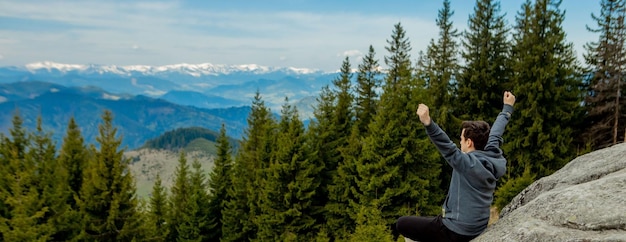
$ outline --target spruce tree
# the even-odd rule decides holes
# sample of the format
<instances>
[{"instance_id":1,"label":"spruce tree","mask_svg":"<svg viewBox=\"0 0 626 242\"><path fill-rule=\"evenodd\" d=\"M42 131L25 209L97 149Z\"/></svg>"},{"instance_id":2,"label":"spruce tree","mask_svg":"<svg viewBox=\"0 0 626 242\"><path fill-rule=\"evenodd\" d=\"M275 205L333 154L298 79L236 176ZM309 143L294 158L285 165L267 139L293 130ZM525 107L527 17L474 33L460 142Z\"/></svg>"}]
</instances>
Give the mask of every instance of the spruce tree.
<instances>
[{"instance_id":1,"label":"spruce tree","mask_svg":"<svg viewBox=\"0 0 626 242\"><path fill-rule=\"evenodd\" d=\"M12 122L13 126L9 131L10 137L3 137L0 159L2 163L2 186L1 190L2 206L2 215L0 218L0 232L3 241L48 241L54 233L54 227L49 223L47 223L47 214L50 212L48 207L45 207L39 184L39 178L37 172L37 162L33 154L29 148L33 139L27 134L27 130L23 126L23 121L17 112L13 117Z\"/></svg>"},{"instance_id":2,"label":"spruce tree","mask_svg":"<svg viewBox=\"0 0 626 242\"><path fill-rule=\"evenodd\" d=\"M77 202L80 198L80 192L83 182L83 172L87 163L89 158L86 147L83 140L80 129L76 123L73 117L69 120L65 136L59 152L58 161L58 165L63 171L65 181L60 181L66 186L67 192L59 196L64 198L65 202L69 207L66 213L67 218L64 219L68 229L67 239L60 240L69 240L80 233L82 224L79 204Z\"/></svg>"},{"instance_id":3,"label":"spruce tree","mask_svg":"<svg viewBox=\"0 0 626 242\"><path fill-rule=\"evenodd\" d=\"M320 208L315 206L314 196L320 184L316 177L321 168L310 162L308 149L305 143L303 122L298 117L296 108L288 104L287 98L282 108L276 142L276 150L272 155L271 163L265 173L265 182L261 191L259 220L264 222L258 224L259 228L258 237L259 241L286 241L292 238L304 241L310 241L317 235L316 220L316 215L321 213Z\"/></svg>"},{"instance_id":4,"label":"spruce tree","mask_svg":"<svg viewBox=\"0 0 626 242\"><path fill-rule=\"evenodd\" d=\"M148 219L147 220L149 224L148 227L152 230L148 237L152 241L165 241L168 236L170 229L168 226L167 221L169 215L167 193L166 188L162 184L161 176L157 173L149 201Z\"/></svg>"},{"instance_id":5,"label":"spruce tree","mask_svg":"<svg viewBox=\"0 0 626 242\"><path fill-rule=\"evenodd\" d=\"M353 227L350 223L344 224L348 212L343 205L348 205L338 195L343 193L344 185L344 181L338 181L337 173L338 167L345 162L340 150L345 148L348 144L348 138L354 124L354 107L353 109L354 97L352 87L352 75L351 64L347 56L342 63L341 70L338 77L332 81L333 86L320 94L318 106L316 110L316 117L319 117L318 122L313 125L311 129L311 133L312 137L311 142L317 154L314 163L323 164L323 168L321 180L323 188L318 190L316 197L323 197L323 199L317 198L316 201L325 201L322 203L317 203L316 206L324 206L326 211L323 219L331 232L331 237L336 236L346 230L346 228ZM325 99L331 102L324 102Z\"/></svg>"},{"instance_id":6,"label":"spruce tree","mask_svg":"<svg viewBox=\"0 0 626 242\"><path fill-rule=\"evenodd\" d=\"M79 202L84 220L84 228L81 235L82 239L93 241L117 241L124 240L128 241L141 238L142 234L140 230L140 218L137 209L136 191L134 181L129 169L129 160L123 157L124 150L119 148L123 138L117 136L117 128L113 128L113 114L108 110L104 110L102 117L103 122L99 126L99 134L96 138L99 147L92 146L94 156L87 165Z\"/></svg>"},{"instance_id":7,"label":"spruce tree","mask_svg":"<svg viewBox=\"0 0 626 242\"><path fill-rule=\"evenodd\" d=\"M356 124L358 127L359 134L366 134L368 131L368 126L376 112L378 103L379 93L376 91L380 88L382 81L382 76L378 62L375 56L376 54L374 49L370 44L368 54L362 59L362 63L358 67L356 91L354 113L355 111Z\"/></svg>"},{"instance_id":8,"label":"spruce tree","mask_svg":"<svg viewBox=\"0 0 626 242\"><path fill-rule=\"evenodd\" d=\"M500 11L500 2L493 0L477 0L473 13L469 16L468 30L464 32L464 38L463 42L464 50L462 54L465 64L458 79L458 98L456 104L460 107L454 111L461 120L483 120L489 123L494 121L502 106L502 94L504 90L510 90L510 69L509 54L511 47L507 37L508 33L504 16Z\"/></svg>"},{"instance_id":9,"label":"spruce tree","mask_svg":"<svg viewBox=\"0 0 626 242\"><path fill-rule=\"evenodd\" d=\"M259 197L258 191L264 186L263 175L264 170L269 166L270 160L274 145L274 137L275 122L269 109L265 105L258 90L252 104L252 110L248 118L248 125L238 152L235 161L231 175L232 186L228 191L228 195L230 199L226 204L226 209L223 215L224 218L222 230L222 241L235 241L250 240L254 239L257 233L257 224L264 223L256 217L260 213L258 205Z\"/></svg>"},{"instance_id":10,"label":"spruce tree","mask_svg":"<svg viewBox=\"0 0 626 242\"><path fill-rule=\"evenodd\" d=\"M186 154L182 148L179 152L178 164L174 174L174 183L171 188L169 212L169 218L167 222L169 228L169 232L167 241L176 241L181 237L180 232L178 229L184 222L183 218L184 218L186 211L189 206L189 202L192 191L190 185L190 169L187 160Z\"/></svg>"},{"instance_id":11,"label":"spruce tree","mask_svg":"<svg viewBox=\"0 0 626 242\"><path fill-rule=\"evenodd\" d=\"M230 174L233 166L231 145L230 144L226 132L225 124L222 124L220 130L220 134L216 141L217 151L217 156L215 160L214 165L210 173L208 182L209 194L209 215L211 231L209 235L209 240L214 241L218 241L222 237L223 217L223 212L225 209L225 203L229 200L228 193L228 189L232 186L230 178Z\"/></svg>"},{"instance_id":12,"label":"spruce tree","mask_svg":"<svg viewBox=\"0 0 626 242\"><path fill-rule=\"evenodd\" d=\"M582 82L572 44L566 42L565 35L561 26L564 19L564 12L559 9L560 1L548 0L537 0L533 5L529 0L522 6L522 10L518 13L513 40L512 58L514 62L511 68L515 74L512 79L514 85L513 92L517 96L516 111L504 135L505 142L502 148L507 156L507 182L515 182L516 177L522 177L524 173L535 175L537 179L553 173L577 155L574 140L575 129L578 121L582 119ZM504 191L498 191L495 196L500 196Z\"/></svg>"},{"instance_id":13,"label":"spruce tree","mask_svg":"<svg viewBox=\"0 0 626 242\"><path fill-rule=\"evenodd\" d=\"M419 143L428 140L414 112L416 95L417 81L413 78L410 57L410 43L402 26L399 22L394 27L391 38L386 48L390 55L384 57L389 70L383 88L379 108L370 126L370 133L363 141L362 152L357 165L359 194L359 205L371 206L375 203L379 206L384 220L390 225L394 223L398 216L410 214L433 214L439 210L441 193L437 190L439 185L438 178L440 166L437 162L427 158L430 151L427 146Z\"/></svg>"},{"instance_id":14,"label":"spruce tree","mask_svg":"<svg viewBox=\"0 0 626 242\"><path fill-rule=\"evenodd\" d=\"M344 125L340 130L343 142L334 147L339 153L341 159L338 163L332 178L332 182L329 186L328 198L329 200L326 206L327 213L326 224L333 238L344 238L354 230L356 225L356 213L359 212L352 209L345 209L352 206L357 207L356 190L357 190L356 177L357 176L356 165L361 149L361 139L368 133L368 127L376 112L378 101L378 95L377 90L381 84L381 76L380 67L375 57L375 52L372 46L370 45L368 54L363 58L362 62L359 66L356 79L356 84L353 89L354 97L346 95L351 90L341 89L343 93L335 93L339 100L343 96L354 98L354 103L350 108L351 112L344 111L344 113L354 117L354 121L350 123L350 127ZM347 76L349 69L346 65L348 60L347 58L342 68L342 76ZM343 119L350 118L346 115ZM339 104L346 101L338 101Z\"/></svg>"},{"instance_id":15,"label":"spruce tree","mask_svg":"<svg viewBox=\"0 0 626 242\"><path fill-rule=\"evenodd\" d=\"M357 225L354 233L349 236L349 242L369 241L393 242L393 236L391 232L389 227L384 219L382 219L381 212L375 203L371 205L359 205L359 211L357 217Z\"/></svg>"},{"instance_id":16,"label":"spruce tree","mask_svg":"<svg viewBox=\"0 0 626 242\"><path fill-rule=\"evenodd\" d=\"M50 240L65 241L75 239L80 232L80 215L77 210L72 210L69 204L66 203L71 193L68 181L68 173L65 168L59 164L59 160L56 157L56 147L51 139L51 134L44 131L41 117L38 117L37 124L35 132L31 134L32 143L26 156L27 163L35 164L36 169L35 174L36 179L35 183L38 187L38 192L40 195L39 201L42 207L47 208L47 211L41 221L47 223L53 229Z\"/></svg>"},{"instance_id":17,"label":"spruce tree","mask_svg":"<svg viewBox=\"0 0 626 242\"><path fill-rule=\"evenodd\" d=\"M599 34L598 41L587 43L586 48L585 60L591 73L585 102L587 113L587 119L585 137L587 141L591 143L594 149L602 148L625 141L626 129L626 99L624 94L626 89L626 48L625 44L626 38L626 29L625 25L626 9L624 0L600 0L601 8L599 16L592 14L592 18L598 25L597 29L587 28L590 32Z\"/></svg>"},{"instance_id":18,"label":"spruce tree","mask_svg":"<svg viewBox=\"0 0 626 242\"><path fill-rule=\"evenodd\" d=\"M427 49L426 56L421 63L418 63L417 71L421 72L418 76L425 77L426 85L431 100L428 105L434 107L433 111L431 115L444 130L458 130L460 123L458 119L453 115L455 104L454 97L456 93L457 77L458 77L460 68L458 59L459 53L457 39L459 35L458 31L453 28L453 23L451 19L454 13L451 9L449 0L443 1L443 8L439 10L436 23L439 28L439 35L437 40L432 39Z\"/></svg>"},{"instance_id":19,"label":"spruce tree","mask_svg":"<svg viewBox=\"0 0 626 242\"><path fill-rule=\"evenodd\" d=\"M207 191L206 177L203 170L200 162L195 158L192 164L193 171L190 175L189 181L190 196L182 216L182 222L178 227L178 236L177 241L210 241L208 238L209 232L209 203Z\"/></svg>"}]
</instances>

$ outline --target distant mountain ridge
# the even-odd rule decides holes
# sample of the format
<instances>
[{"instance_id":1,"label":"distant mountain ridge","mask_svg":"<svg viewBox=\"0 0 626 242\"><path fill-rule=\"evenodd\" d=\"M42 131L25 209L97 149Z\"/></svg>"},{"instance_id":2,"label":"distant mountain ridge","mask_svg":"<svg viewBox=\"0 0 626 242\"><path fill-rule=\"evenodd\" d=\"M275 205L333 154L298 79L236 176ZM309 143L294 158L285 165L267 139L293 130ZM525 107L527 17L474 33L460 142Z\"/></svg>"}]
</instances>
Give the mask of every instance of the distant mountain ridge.
<instances>
[{"instance_id":1,"label":"distant mountain ridge","mask_svg":"<svg viewBox=\"0 0 626 242\"><path fill-rule=\"evenodd\" d=\"M66 64L46 61L27 64L23 67L32 72L36 72L44 70L50 72L54 71L65 72L75 71L86 72L111 73L127 75L138 72L148 75L157 75L169 72L175 72L187 74L192 76L213 75L224 75L239 72L244 72L258 74L264 74L274 72L282 72L292 74L303 74L324 73L320 70L306 68L284 67L270 67L253 64L237 65L226 65L206 63L196 64L188 64L184 63L178 64L157 66L141 65L120 65L76 64Z\"/></svg>"},{"instance_id":2,"label":"distant mountain ridge","mask_svg":"<svg viewBox=\"0 0 626 242\"><path fill-rule=\"evenodd\" d=\"M101 116L104 110L110 110L114 116L113 123L123 141L122 145L131 149L140 147L147 140L158 136L168 131L183 127L201 127L211 130L218 131L222 123L226 124L227 135L236 139L240 138L247 124L246 119L250 111L249 106L214 109L205 109L192 106L185 106L172 103L165 100L141 95L136 96L115 94L108 92L96 87L67 87L60 85L43 82L17 82L19 83L0 84L0 93L4 98L4 102L0 103L0 131L5 133L13 126L11 121L16 112L23 120L23 126L33 132L38 117L41 117L44 130L52 133L53 139L60 145L71 116L75 119L80 128L86 143L95 144L95 138L98 134L98 125L101 121Z\"/></svg>"},{"instance_id":3,"label":"distant mountain ridge","mask_svg":"<svg viewBox=\"0 0 626 242\"><path fill-rule=\"evenodd\" d=\"M323 87L331 84L333 79L337 77L338 73L321 71L313 69L286 67L269 67L252 64L246 65L216 65L208 63L198 64L178 64L159 66L136 65L122 66L115 65L77 64L65 64L46 61L28 64L23 66L10 66L0 67L0 83L7 83L31 81L39 81L56 84L68 87L98 87L108 92L120 95L142 95L154 98L160 98L177 104L194 106L204 108L225 108L250 104L256 92L260 93L266 103L274 112L279 113L286 96L291 101L309 100L313 97L317 96ZM302 105L302 118L310 118L312 112L311 103Z\"/></svg>"}]
</instances>

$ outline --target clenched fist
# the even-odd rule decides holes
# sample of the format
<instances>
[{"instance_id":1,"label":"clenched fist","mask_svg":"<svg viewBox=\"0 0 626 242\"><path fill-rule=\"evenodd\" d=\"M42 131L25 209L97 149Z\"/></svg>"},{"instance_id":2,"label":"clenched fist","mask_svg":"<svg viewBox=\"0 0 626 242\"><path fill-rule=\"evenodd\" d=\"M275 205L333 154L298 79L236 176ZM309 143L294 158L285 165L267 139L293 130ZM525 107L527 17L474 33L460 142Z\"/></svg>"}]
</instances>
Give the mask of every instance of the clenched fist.
<instances>
[{"instance_id":1,"label":"clenched fist","mask_svg":"<svg viewBox=\"0 0 626 242\"><path fill-rule=\"evenodd\" d=\"M423 124L427 126L430 125L431 121L431 119L429 115L429 107L424 104L419 104L418 108L416 112L420 120Z\"/></svg>"},{"instance_id":2,"label":"clenched fist","mask_svg":"<svg viewBox=\"0 0 626 242\"><path fill-rule=\"evenodd\" d=\"M510 92L505 90L503 98L503 103L512 106L514 105L515 101L516 100L514 95Z\"/></svg>"}]
</instances>

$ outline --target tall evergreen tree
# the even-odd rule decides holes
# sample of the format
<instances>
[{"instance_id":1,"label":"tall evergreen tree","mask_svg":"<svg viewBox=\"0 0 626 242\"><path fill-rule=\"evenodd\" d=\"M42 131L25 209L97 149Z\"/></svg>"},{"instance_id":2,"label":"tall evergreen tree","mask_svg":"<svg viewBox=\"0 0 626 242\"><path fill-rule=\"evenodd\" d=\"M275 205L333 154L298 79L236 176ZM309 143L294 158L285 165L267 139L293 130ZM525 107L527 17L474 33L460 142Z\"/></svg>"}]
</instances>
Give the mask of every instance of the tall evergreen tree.
<instances>
[{"instance_id":1,"label":"tall evergreen tree","mask_svg":"<svg viewBox=\"0 0 626 242\"><path fill-rule=\"evenodd\" d=\"M360 205L358 214L357 219L357 226L354 233L350 236L348 241L353 242L368 241L390 242L394 241L390 229L387 225L385 220L381 217L381 212L375 203L372 205Z\"/></svg>"},{"instance_id":2,"label":"tall evergreen tree","mask_svg":"<svg viewBox=\"0 0 626 242\"><path fill-rule=\"evenodd\" d=\"M586 139L593 144L594 149L602 148L621 142L626 142L626 99L624 94L626 89L626 29L625 25L626 9L624 0L600 0L601 8L599 16L592 14L592 18L598 25L597 29L587 28L590 32L599 34L598 42L587 42L585 59L592 75L589 81L589 89L585 101L587 110Z\"/></svg>"},{"instance_id":3,"label":"tall evergreen tree","mask_svg":"<svg viewBox=\"0 0 626 242\"><path fill-rule=\"evenodd\" d=\"M3 241L46 241L51 239L51 236L54 232L54 227L46 221L49 208L44 206L38 181L37 170L37 162L28 148L31 144L32 138L28 136L26 129L22 126L24 122L17 112L12 119L13 126L9 131L11 137L3 137L1 148L1 153L0 160L2 164L0 168L2 172L2 186L0 195L2 196L2 215L0 218L0 232Z\"/></svg>"},{"instance_id":4,"label":"tall evergreen tree","mask_svg":"<svg viewBox=\"0 0 626 242\"><path fill-rule=\"evenodd\" d=\"M458 130L460 124L457 118L453 114L454 110L453 99L456 93L457 78L460 68L458 59L459 53L457 39L460 34L453 27L452 17L455 12L450 9L450 0L444 0L443 4L443 8L439 10L436 23L439 28L439 36L436 42L432 39L427 49L426 56L418 66L417 71L422 73L417 75L425 78L428 93L431 99L430 104L436 108L431 115L444 130Z\"/></svg>"},{"instance_id":5,"label":"tall evergreen tree","mask_svg":"<svg viewBox=\"0 0 626 242\"><path fill-rule=\"evenodd\" d=\"M506 133L503 148L508 160L507 168L508 178L506 182L515 182L516 177L533 174L538 178L551 174L577 155L574 140L574 132L578 121L582 119L582 83L572 45L566 42L565 35L561 26L564 19L564 12L559 9L560 1L550 0L537 0L533 5L529 0L522 6L522 10L518 13L513 40L512 58L514 62L512 67L515 74L512 79L514 84L513 92L517 95L516 109L521 110L512 118ZM501 195L499 190L495 196Z\"/></svg>"},{"instance_id":6,"label":"tall evergreen tree","mask_svg":"<svg viewBox=\"0 0 626 242\"><path fill-rule=\"evenodd\" d=\"M210 241L208 238L209 232L209 202L207 193L208 189L206 182L206 178L200 162L195 158L192 164L193 172L190 174L189 185L191 193L186 207L183 213L182 222L178 227L178 241Z\"/></svg>"},{"instance_id":7,"label":"tall evergreen tree","mask_svg":"<svg viewBox=\"0 0 626 242\"><path fill-rule=\"evenodd\" d=\"M41 221L49 224L52 229L51 240L64 241L75 239L80 232L80 215L77 210L72 210L67 201L71 193L68 181L68 173L65 168L59 164L59 160L56 157L56 147L51 139L51 134L44 131L41 117L38 117L37 122L36 131L31 134L32 143L26 157L28 163L35 164L36 168L35 173L35 181L38 187L39 198L40 206L48 209Z\"/></svg>"},{"instance_id":8,"label":"tall evergreen tree","mask_svg":"<svg viewBox=\"0 0 626 242\"><path fill-rule=\"evenodd\" d=\"M373 47L370 44L368 54L362 59L362 63L358 66L356 91L354 112L359 133L364 134L368 133L368 126L376 112L379 95L378 90L381 86L382 82L382 75L378 61L375 57L376 53Z\"/></svg>"},{"instance_id":9,"label":"tall evergreen tree","mask_svg":"<svg viewBox=\"0 0 626 242\"><path fill-rule=\"evenodd\" d=\"M379 206L385 221L390 225L401 215L412 214L433 214L439 210L441 195L437 190L439 185L437 178L440 172L440 165L427 158L426 148L417 144L427 139L412 110L407 110L407 107L417 107L414 103L415 93L418 84L413 77L409 52L411 48L403 28L400 23L394 25L394 30L386 48L390 55L385 57L385 62L389 68L387 77L384 85L379 108L370 126L370 134L364 139L361 157L357 165L359 193L359 204L369 206L375 203Z\"/></svg>"},{"instance_id":10,"label":"tall evergreen tree","mask_svg":"<svg viewBox=\"0 0 626 242\"><path fill-rule=\"evenodd\" d=\"M123 138L117 137L117 128L112 127L113 115L110 111L104 110L102 117L103 122L99 126L99 134L96 138L99 147L92 146L94 157L87 165L79 202L84 219L84 229L81 237L86 240L97 241L117 241L124 240L128 241L141 238L140 219L137 209L136 190L133 178L129 169L129 160L123 157L124 150L119 148Z\"/></svg>"},{"instance_id":11,"label":"tall evergreen tree","mask_svg":"<svg viewBox=\"0 0 626 242\"><path fill-rule=\"evenodd\" d=\"M327 122L327 127L314 126L314 132L327 133L328 137L320 136L316 137L312 142L318 154L326 154L322 157L316 156L318 160L313 163L322 163L324 168L321 179L323 190L319 191L317 197L323 197L323 203L317 203L325 208L326 212L325 217L326 222L335 237L338 233L345 230L346 227L350 227L350 223L346 224L341 224L346 218L346 209L341 205L348 205L341 202L338 194L343 193L344 185L344 181L338 181L337 172L338 167L344 163L344 156L341 155L340 150L347 146L348 138L354 122L354 96L352 93L352 75L351 64L347 56L342 63L340 74L333 82L333 87L330 91L330 97L334 101L331 103L324 103L320 102L317 112L318 116L327 115L323 112L328 111L328 120L322 120L318 123ZM327 108L322 105L328 105L329 110L322 110ZM320 96L320 100L327 98Z\"/></svg>"},{"instance_id":12,"label":"tall evergreen tree","mask_svg":"<svg viewBox=\"0 0 626 242\"><path fill-rule=\"evenodd\" d=\"M166 239L170 230L167 224L168 215L167 192L165 188L162 184L160 174L157 174L152 190L151 195L149 201L149 208L147 221L152 232L148 237L150 241L166 241Z\"/></svg>"},{"instance_id":13,"label":"tall evergreen tree","mask_svg":"<svg viewBox=\"0 0 626 242\"><path fill-rule=\"evenodd\" d=\"M468 30L464 32L464 50L462 54L465 64L458 79L458 102L459 108L455 112L460 119L467 120L482 120L492 123L501 109L502 103L502 94L504 90L510 90L510 69L509 54L511 46L507 38L508 31L504 17L501 13L499 1L491 0L477 0L473 14L469 15Z\"/></svg>"},{"instance_id":14,"label":"tall evergreen tree","mask_svg":"<svg viewBox=\"0 0 626 242\"><path fill-rule=\"evenodd\" d=\"M264 181L262 180L264 169L268 167L270 162L270 157L273 151L274 143L274 130L275 122L269 109L265 105L258 90L252 104L252 110L248 118L248 125L246 130L239 150L237 154L231 175L232 185L228 192L230 199L226 204L226 209L223 214L224 218L222 230L222 241L241 241L254 239L257 233L257 223L263 223L256 217L259 213L258 202L259 196L258 192L264 185Z\"/></svg>"},{"instance_id":15,"label":"tall evergreen tree","mask_svg":"<svg viewBox=\"0 0 626 242\"><path fill-rule=\"evenodd\" d=\"M169 228L169 232L167 241L176 241L181 237L180 232L178 229L184 222L183 218L189 206L189 202L192 191L190 185L190 168L187 162L186 154L182 148L179 152L179 157L177 166L174 175L174 183L171 188L169 212L169 218L167 222Z\"/></svg>"},{"instance_id":16,"label":"tall evergreen tree","mask_svg":"<svg viewBox=\"0 0 626 242\"><path fill-rule=\"evenodd\" d=\"M208 182L209 194L209 208L211 232L209 236L209 241L218 241L222 237L223 217L223 213L227 201L230 200L228 196L228 190L232 185L230 178L231 169L233 164L231 147L226 134L226 129L224 124L222 124L219 136L216 143L217 149L217 156L210 174Z\"/></svg>"},{"instance_id":17,"label":"tall evergreen tree","mask_svg":"<svg viewBox=\"0 0 626 242\"><path fill-rule=\"evenodd\" d=\"M68 240L77 236L80 231L82 226L81 219L80 208L77 202L80 198L80 192L83 182L84 170L89 158L87 148L84 143L80 129L76 123L73 117L69 121L66 132L59 152L58 161L58 167L65 173L62 177L66 180L61 182L66 186L67 192L58 196L64 198L65 202L69 207L66 213L67 218L64 218L68 231L67 235L65 239L59 238L61 240Z\"/></svg>"},{"instance_id":18,"label":"tall evergreen tree","mask_svg":"<svg viewBox=\"0 0 626 242\"><path fill-rule=\"evenodd\" d=\"M258 239L262 241L288 241L297 237L297 241L310 241L317 235L316 220L316 215L321 213L320 207L314 206L314 197L316 190L320 185L320 181L316 179L317 173L322 169L309 161L309 152L305 143L303 122L298 117L296 108L288 104L287 98L281 112L281 119L278 127L276 150L273 154L270 165L265 173L265 182L261 191L259 220L264 222L259 224Z\"/></svg>"}]
</instances>

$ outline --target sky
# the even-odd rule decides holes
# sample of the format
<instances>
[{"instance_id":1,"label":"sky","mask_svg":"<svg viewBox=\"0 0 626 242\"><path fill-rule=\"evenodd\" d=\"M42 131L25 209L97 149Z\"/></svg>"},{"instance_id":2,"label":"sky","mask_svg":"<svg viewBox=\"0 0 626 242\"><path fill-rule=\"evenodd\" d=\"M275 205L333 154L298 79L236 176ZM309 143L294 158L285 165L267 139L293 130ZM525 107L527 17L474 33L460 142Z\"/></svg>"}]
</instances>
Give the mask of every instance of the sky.
<instances>
[{"instance_id":1,"label":"sky","mask_svg":"<svg viewBox=\"0 0 626 242\"><path fill-rule=\"evenodd\" d=\"M200 64L205 63L231 65L254 64L275 67L293 67L334 71L339 69L345 57L349 56L353 67L359 64L371 45L375 51L380 64L387 53L385 47L395 24L400 23L404 29L412 47L411 58L417 59L419 51L425 51L431 39L438 39L437 15L443 4L442 0L262 0L210 0L194 1L172 0L133 1L121 0L0 0L0 66L18 66L35 62L48 61L67 64L134 65ZM584 43L597 41L597 35L586 30L586 26L597 27L590 14L599 14L600 0L563 0L560 8L566 12L563 27L578 56L582 56ZM451 0L453 26L461 32L466 29L468 19L474 10L475 0ZM501 0L501 10L510 25L514 24L516 16L525 0Z\"/></svg>"}]
</instances>

